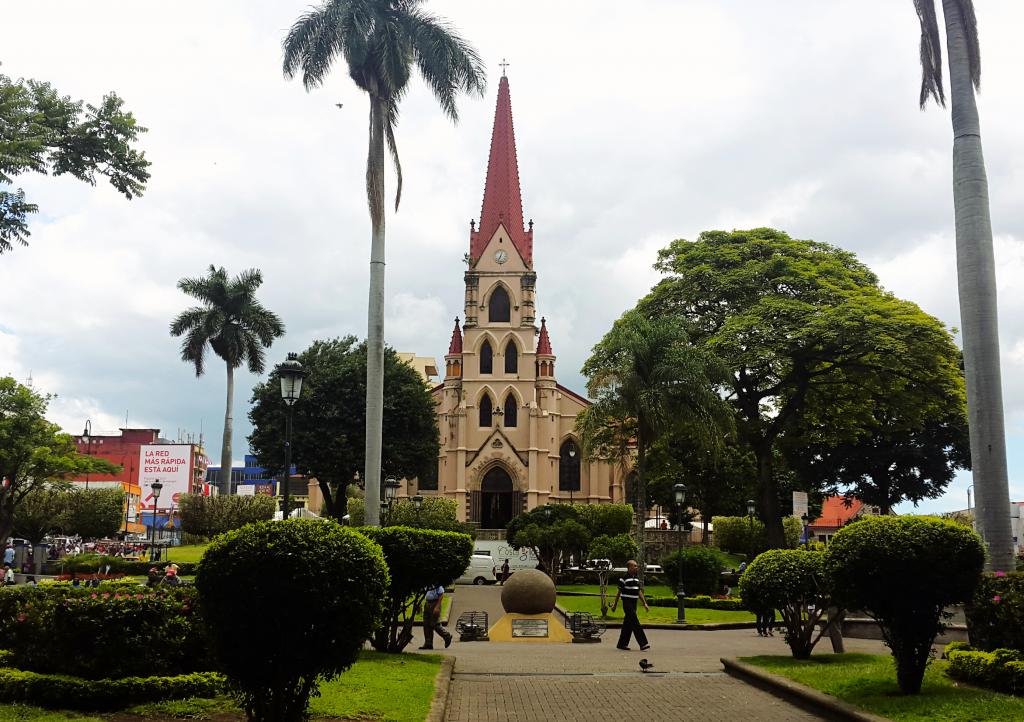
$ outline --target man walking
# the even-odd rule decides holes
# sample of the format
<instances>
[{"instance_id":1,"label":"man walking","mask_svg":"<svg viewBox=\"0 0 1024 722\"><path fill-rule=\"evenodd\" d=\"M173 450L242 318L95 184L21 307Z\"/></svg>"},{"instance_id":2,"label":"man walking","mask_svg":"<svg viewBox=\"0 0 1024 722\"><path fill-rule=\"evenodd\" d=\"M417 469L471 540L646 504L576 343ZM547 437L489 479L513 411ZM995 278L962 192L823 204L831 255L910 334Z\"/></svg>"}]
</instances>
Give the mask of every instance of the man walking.
<instances>
[{"instance_id":1,"label":"man walking","mask_svg":"<svg viewBox=\"0 0 1024 722\"><path fill-rule=\"evenodd\" d=\"M650 645L637 617L637 601L642 602L645 610L649 612L649 606L645 599L638 576L638 565L636 561L630 559L627 563L627 576L620 578L618 582L618 591L611 607L614 613L621 597L624 614L624 618L617 646L620 650L629 650L630 637L635 635L641 651L649 649Z\"/></svg>"},{"instance_id":2,"label":"man walking","mask_svg":"<svg viewBox=\"0 0 1024 722\"><path fill-rule=\"evenodd\" d=\"M440 623L442 605L445 589L443 585L430 585L426 590L423 616L424 644L418 649L425 650L433 650L433 637L435 632L443 638L445 648L449 647L452 641L452 635L445 630Z\"/></svg>"},{"instance_id":3,"label":"man walking","mask_svg":"<svg viewBox=\"0 0 1024 722\"><path fill-rule=\"evenodd\" d=\"M505 559L501 567L501 577L500 584L502 587L508 579L510 575L510 559Z\"/></svg>"}]
</instances>

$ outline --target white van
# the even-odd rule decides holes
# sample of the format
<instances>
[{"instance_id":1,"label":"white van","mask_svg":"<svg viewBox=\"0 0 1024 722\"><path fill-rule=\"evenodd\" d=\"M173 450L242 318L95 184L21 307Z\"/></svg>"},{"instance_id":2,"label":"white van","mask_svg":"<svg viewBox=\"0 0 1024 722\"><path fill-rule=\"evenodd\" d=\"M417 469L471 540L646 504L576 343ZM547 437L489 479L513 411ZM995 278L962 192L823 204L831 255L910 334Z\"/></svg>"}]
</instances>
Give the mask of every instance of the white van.
<instances>
[{"instance_id":1,"label":"white van","mask_svg":"<svg viewBox=\"0 0 1024 722\"><path fill-rule=\"evenodd\" d=\"M496 571L500 571L502 565L505 559L509 559L510 573L526 569L536 569L540 563L533 551L525 548L517 550L508 545L507 541L495 540L478 540L474 541L474 554L483 554L490 555L495 561Z\"/></svg>"},{"instance_id":2,"label":"white van","mask_svg":"<svg viewBox=\"0 0 1024 722\"><path fill-rule=\"evenodd\" d=\"M478 554L475 551L471 558L469 566L455 582L459 584L472 584L476 585L493 584L497 582L495 563L492 557L486 554Z\"/></svg>"}]
</instances>

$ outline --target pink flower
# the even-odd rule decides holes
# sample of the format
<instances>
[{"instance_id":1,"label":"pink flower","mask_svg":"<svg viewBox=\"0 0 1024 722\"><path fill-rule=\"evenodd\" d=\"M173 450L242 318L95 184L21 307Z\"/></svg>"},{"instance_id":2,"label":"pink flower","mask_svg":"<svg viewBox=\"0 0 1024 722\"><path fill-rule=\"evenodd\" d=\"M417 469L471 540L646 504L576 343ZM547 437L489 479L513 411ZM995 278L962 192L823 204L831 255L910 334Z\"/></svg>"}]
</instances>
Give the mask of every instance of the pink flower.
<instances>
[{"instance_id":1,"label":"pink flower","mask_svg":"<svg viewBox=\"0 0 1024 722\"><path fill-rule=\"evenodd\" d=\"M23 613L21 613L17 615L17 621L22 622L26 621L27 617L27 615Z\"/></svg>"},{"instance_id":2,"label":"pink flower","mask_svg":"<svg viewBox=\"0 0 1024 722\"><path fill-rule=\"evenodd\" d=\"M103 599L108 599L110 596L110 594L105 592L101 595Z\"/></svg>"},{"instance_id":3,"label":"pink flower","mask_svg":"<svg viewBox=\"0 0 1024 722\"><path fill-rule=\"evenodd\" d=\"M99 596L95 593L92 593L90 596L91 599L95 599Z\"/></svg>"},{"instance_id":4,"label":"pink flower","mask_svg":"<svg viewBox=\"0 0 1024 722\"><path fill-rule=\"evenodd\" d=\"M999 603L997 602L1001 602L1001 596L997 594L993 597L993 601Z\"/></svg>"},{"instance_id":5,"label":"pink flower","mask_svg":"<svg viewBox=\"0 0 1024 722\"><path fill-rule=\"evenodd\" d=\"M1007 576L1005 571L995 571L994 576L998 578L1005 577Z\"/></svg>"}]
</instances>

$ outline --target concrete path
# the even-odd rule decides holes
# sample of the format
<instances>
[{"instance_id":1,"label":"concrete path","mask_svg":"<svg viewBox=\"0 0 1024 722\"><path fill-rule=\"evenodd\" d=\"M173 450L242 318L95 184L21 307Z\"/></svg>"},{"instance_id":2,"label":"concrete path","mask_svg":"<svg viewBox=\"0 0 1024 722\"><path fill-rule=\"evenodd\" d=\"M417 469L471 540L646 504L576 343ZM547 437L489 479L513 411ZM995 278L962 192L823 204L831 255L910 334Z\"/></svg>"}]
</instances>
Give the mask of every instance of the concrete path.
<instances>
[{"instance_id":1,"label":"concrete path","mask_svg":"<svg viewBox=\"0 0 1024 722\"><path fill-rule=\"evenodd\" d=\"M673 720L817 720L817 717L724 674L719 657L789 653L779 633L773 638L759 638L753 630L705 631L649 630L651 649L646 652L616 650L614 630L608 630L601 644L456 643L446 652L457 655L447 717L450 722L563 721L593 722L606 719L654 722ZM461 611L489 611L491 624L502 614L499 587L458 586L449 623L452 631ZM869 640L847 640L847 651L886 652L880 642ZM653 663L656 674L641 674L638 663L642 657ZM830 653L827 640L816 648L816 653Z\"/></svg>"}]
</instances>

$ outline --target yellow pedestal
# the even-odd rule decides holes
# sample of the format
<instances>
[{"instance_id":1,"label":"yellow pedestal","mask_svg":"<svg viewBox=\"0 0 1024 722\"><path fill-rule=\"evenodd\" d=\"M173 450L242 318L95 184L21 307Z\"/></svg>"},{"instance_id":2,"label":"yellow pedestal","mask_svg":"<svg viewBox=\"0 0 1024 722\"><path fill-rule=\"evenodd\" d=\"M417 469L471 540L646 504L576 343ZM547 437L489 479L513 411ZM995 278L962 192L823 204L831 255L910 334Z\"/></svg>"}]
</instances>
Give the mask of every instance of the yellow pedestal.
<instances>
[{"instance_id":1,"label":"yellow pedestal","mask_svg":"<svg viewBox=\"0 0 1024 722\"><path fill-rule=\"evenodd\" d=\"M518 642L541 643L571 643L572 636L561 621L552 613L531 615L515 613L507 613L498 620L489 630L489 637L491 642ZM520 636L513 637L513 620L548 620L548 636L544 637Z\"/></svg>"}]
</instances>

